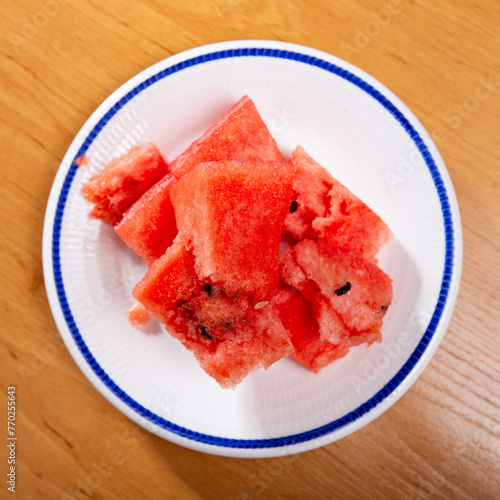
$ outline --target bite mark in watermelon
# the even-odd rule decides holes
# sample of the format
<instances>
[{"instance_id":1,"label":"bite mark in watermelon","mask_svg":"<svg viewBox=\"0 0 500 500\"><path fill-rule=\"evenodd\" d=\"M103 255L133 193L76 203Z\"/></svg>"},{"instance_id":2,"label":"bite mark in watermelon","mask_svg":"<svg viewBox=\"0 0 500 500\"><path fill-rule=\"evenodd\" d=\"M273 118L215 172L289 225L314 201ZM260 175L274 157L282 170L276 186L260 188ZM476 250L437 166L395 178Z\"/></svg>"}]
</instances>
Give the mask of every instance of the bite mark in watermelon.
<instances>
[{"instance_id":1,"label":"bite mark in watermelon","mask_svg":"<svg viewBox=\"0 0 500 500\"><path fill-rule=\"evenodd\" d=\"M278 281L279 254L282 228L290 203L293 170L291 165L285 161L253 162L222 161L198 164L173 187L172 195L179 231L192 242L196 260L195 269L200 278L220 287L230 296L241 293L263 299L274 289Z\"/></svg>"},{"instance_id":2,"label":"bite mark in watermelon","mask_svg":"<svg viewBox=\"0 0 500 500\"><path fill-rule=\"evenodd\" d=\"M282 256L281 275L287 283L300 291L311 304L319 325L321 339L335 344L344 343L350 346L366 343L370 344L381 339L381 329L384 316L392 300L392 281L383 271L372 262L358 255L330 245L324 241L303 240L287 250Z\"/></svg>"},{"instance_id":3,"label":"bite mark in watermelon","mask_svg":"<svg viewBox=\"0 0 500 500\"><path fill-rule=\"evenodd\" d=\"M168 172L168 168L160 153L154 144L150 143L143 146L132 148L127 155L108 166L103 172L89 181L83 188L83 193L86 199L94 205L91 216L114 225L120 221L125 211L136 201L152 186Z\"/></svg>"},{"instance_id":4,"label":"bite mark in watermelon","mask_svg":"<svg viewBox=\"0 0 500 500\"><path fill-rule=\"evenodd\" d=\"M233 388L249 374L261 367L266 368L283 357L291 354L293 348L286 332L283 327L276 311L270 307L255 308L256 302L249 297L239 297L237 301L218 288L198 279L195 270L195 258L188 242L179 234L171 247L158 259L152 265L144 277L133 290L133 296L146 307L149 312L166 327L168 332L194 354L201 367L224 388Z\"/></svg>"}]
</instances>

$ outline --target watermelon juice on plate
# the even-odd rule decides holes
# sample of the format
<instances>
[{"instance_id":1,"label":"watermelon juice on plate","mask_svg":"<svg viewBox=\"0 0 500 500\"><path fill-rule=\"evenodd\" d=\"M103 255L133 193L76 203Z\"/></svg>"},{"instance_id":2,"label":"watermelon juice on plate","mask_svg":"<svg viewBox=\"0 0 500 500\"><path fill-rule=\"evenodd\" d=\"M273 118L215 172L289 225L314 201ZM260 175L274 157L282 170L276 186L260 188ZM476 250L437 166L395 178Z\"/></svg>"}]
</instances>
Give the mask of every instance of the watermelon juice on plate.
<instances>
[{"instance_id":1,"label":"watermelon juice on plate","mask_svg":"<svg viewBox=\"0 0 500 500\"><path fill-rule=\"evenodd\" d=\"M50 304L61 335L79 367L109 401L139 425L172 442L204 452L239 457L263 457L296 453L327 444L356 430L381 414L411 386L435 352L449 322L459 285L461 266L461 235L459 211L448 174L439 153L421 124L399 99L376 80L342 60L313 49L280 42L260 41L237 41L201 47L172 57L143 71L111 95L89 119L70 146L56 177L47 208L44 230L44 271ZM126 312L134 302L130 293L149 268L142 259L124 246L111 226L88 218L89 206L82 194L82 186L134 147L153 143L169 165L244 95L250 95L285 159L300 145L336 179L376 212L392 231L393 237L376 256L381 270L392 278L394 296L382 326L382 342L331 354L340 358L315 374L287 357L245 378L234 390L223 389L202 371L193 356L154 322L140 330L129 323ZM412 175L395 184L393 175L401 164L412 164ZM290 300L306 317L311 311L290 297L281 297L281 305ZM333 221L327 213L317 231L327 231ZM87 162L78 161L84 154Z\"/></svg>"}]
</instances>

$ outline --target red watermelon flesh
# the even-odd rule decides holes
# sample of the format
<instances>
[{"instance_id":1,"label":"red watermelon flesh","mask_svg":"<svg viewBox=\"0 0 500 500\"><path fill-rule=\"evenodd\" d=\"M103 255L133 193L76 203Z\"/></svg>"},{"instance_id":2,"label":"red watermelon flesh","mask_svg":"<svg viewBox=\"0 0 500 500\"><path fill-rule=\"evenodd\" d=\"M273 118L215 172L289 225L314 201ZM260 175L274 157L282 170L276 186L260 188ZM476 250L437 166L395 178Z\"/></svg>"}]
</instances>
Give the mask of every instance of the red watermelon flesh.
<instances>
[{"instance_id":1,"label":"red watermelon flesh","mask_svg":"<svg viewBox=\"0 0 500 500\"><path fill-rule=\"evenodd\" d=\"M121 220L123 213L151 187L168 172L168 168L157 148L154 144L150 143L140 147L135 147L130 150L127 155L110 165L99 175L90 180L83 188L83 194L88 201L94 204L91 216L112 224L116 224Z\"/></svg>"},{"instance_id":2,"label":"red watermelon flesh","mask_svg":"<svg viewBox=\"0 0 500 500\"><path fill-rule=\"evenodd\" d=\"M312 223L316 217L325 217L329 205L328 194L333 184L334 180L328 172L321 166L309 157L302 147L298 146L291 155L290 162L295 166L292 201L290 205L290 210L285 220L283 232L290 235L299 240L305 238L315 237L314 231Z\"/></svg>"},{"instance_id":3,"label":"red watermelon flesh","mask_svg":"<svg viewBox=\"0 0 500 500\"><path fill-rule=\"evenodd\" d=\"M339 245L363 256L368 259L374 260L380 248L389 240L391 232L381 218L364 203L356 197L344 186L338 184L333 186L328 195L330 202L330 206L325 217L317 217L312 224L317 235L326 240L332 245Z\"/></svg>"},{"instance_id":4,"label":"red watermelon flesh","mask_svg":"<svg viewBox=\"0 0 500 500\"><path fill-rule=\"evenodd\" d=\"M136 326L140 325L144 325L148 323L150 319L150 315L142 304L137 302L131 306L127 311L128 318L131 325Z\"/></svg>"},{"instance_id":5,"label":"red watermelon flesh","mask_svg":"<svg viewBox=\"0 0 500 500\"><path fill-rule=\"evenodd\" d=\"M295 165L294 192L291 209L285 222L285 232L299 239L320 237L325 239L332 245L337 245L364 256L368 259L374 259L382 245L387 242L391 234L389 229L379 216L344 186L336 180L320 165L316 162L300 146L292 153L290 161Z\"/></svg>"},{"instance_id":6,"label":"red watermelon flesh","mask_svg":"<svg viewBox=\"0 0 500 500\"><path fill-rule=\"evenodd\" d=\"M175 185L172 192L175 211L180 232L191 240L196 260L195 269L200 278L220 287L230 296L251 294L260 299L265 298L275 287L279 278L278 270L281 233L284 220L289 209L293 171L290 163L282 161L255 162L220 161L199 164Z\"/></svg>"},{"instance_id":7,"label":"red watermelon flesh","mask_svg":"<svg viewBox=\"0 0 500 500\"><path fill-rule=\"evenodd\" d=\"M281 282L273 294L271 304L278 312L281 321L290 338L295 351L289 357L316 374L324 367L348 353L349 347L343 343L335 345L320 338L319 326L311 306L301 293Z\"/></svg>"},{"instance_id":8,"label":"red watermelon flesh","mask_svg":"<svg viewBox=\"0 0 500 500\"><path fill-rule=\"evenodd\" d=\"M169 169L173 174L164 178L155 185L151 193L147 193L129 210L122 225L117 228L117 233L128 246L134 250L148 265L163 254L171 243L177 232L176 221L170 199L171 188L174 184L174 179L182 176L199 163L215 160L247 160L251 161L284 160L274 140L251 100L246 95L229 110L200 138L170 164Z\"/></svg>"},{"instance_id":9,"label":"red watermelon flesh","mask_svg":"<svg viewBox=\"0 0 500 500\"><path fill-rule=\"evenodd\" d=\"M144 277L133 290L133 296L158 320L166 327L168 332L194 354L201 367L224 388L233 388L249 374L261 367L266 368L283 357L291 354L293 348L275 310L270 307L261 307L249 297L230 297L221 290L199 279L196 274L194 255L187 241L180 234L165 254L154 262Z\"/></svg>"},{"instance_id":10,"label":"red watermelon flesh","mask_svg":"<svg viewBox=\"0 0 500 500\"><path fill-rule=\"evenodd\" d=\"M350 346L381 340L381 329L384 315L392 300L392 281L383 271L372 262L358 255L330 245L323 241L303 240L286 251L282 257L281 275L286 282L300 291L311 304L318 322L321 338L334 344L345 343Z\"/></svg>"},{"instance_id":11,"label":"red watermelon flesh","mask_svg":"<svg viewBox=\"0 0 500 500\"><path fill-rule=\"evenodd\" d=\"M251 99L247 96L243 96L236 104L217 120L215 124L205 132L203 136L191 144L187 150L171 162L170 170L175 177L180 178L199 163L217 160L257 161L266 160L284 160L273 138Z\"/></svg>"},{"instance_id":12,"label":"red watermelon flesh","mask_svg":"<svg viewBox=\"0 0 500 500\"><path fill-rule=\"evenodd\" d=\"M164 254L166 250L172 243L177 234L177 229L174 210L170 197L170 188L177 180L173 175L167 174L127 210L122 219L114 228L117 234L146 264L150 265L158 258Z\"/></svg>"}]
</instances>

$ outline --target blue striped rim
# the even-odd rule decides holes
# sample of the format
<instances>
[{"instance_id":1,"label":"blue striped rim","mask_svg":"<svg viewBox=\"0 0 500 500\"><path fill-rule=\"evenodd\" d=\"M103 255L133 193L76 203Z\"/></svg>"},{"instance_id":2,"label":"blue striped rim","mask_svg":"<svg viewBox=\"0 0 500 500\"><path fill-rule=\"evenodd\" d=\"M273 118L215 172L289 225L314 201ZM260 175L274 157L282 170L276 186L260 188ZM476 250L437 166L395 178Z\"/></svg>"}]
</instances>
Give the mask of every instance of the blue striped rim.
<instances>
[{"instance_id":1,"label":"blue striped rim","mask_svg":"<svg viewBox=\"0 0 500 500\"><path fill-rule=\"evenodd\" d=\"M379 102L399 123L412 139L426 163L439 196L443 218L445 234L445 259L443 277L437 304L427 329L413 353L399 371L382 389L366 402L344 416L321 427L305 432L272 439L232 439L213 436L189 430L166 420L148 410L125 393L106 373L95 359L85 343L76 324L67 300L64 286L60 260L60 244L62 221L68 194L78 167L73 161L62 186L56 210L53 230L52 251L54 279L62 312L68 327L75 342L89 366L109 390L141 416L156 425L182 437L211 445L234 448L246 448L250 449L279 447L313 440L331 433L359 419L390 395L404 380L424 353L438 326L448 297L453 271L454 247L454 236L452 216L446 189L438 169L430 152L417 132L406 117L381 93L359 77L340 67L324 60L296 52L265 48L241 48L214 52L186 60L160 71L138 85L119 100L99 121L86 138L74 159L84 154L107 123L125 104L142 91L158 81L187 68L215 60L239 57L265 57L287 59L317 67L340 77L355 85Z\"/></svg>"}]
</instances>

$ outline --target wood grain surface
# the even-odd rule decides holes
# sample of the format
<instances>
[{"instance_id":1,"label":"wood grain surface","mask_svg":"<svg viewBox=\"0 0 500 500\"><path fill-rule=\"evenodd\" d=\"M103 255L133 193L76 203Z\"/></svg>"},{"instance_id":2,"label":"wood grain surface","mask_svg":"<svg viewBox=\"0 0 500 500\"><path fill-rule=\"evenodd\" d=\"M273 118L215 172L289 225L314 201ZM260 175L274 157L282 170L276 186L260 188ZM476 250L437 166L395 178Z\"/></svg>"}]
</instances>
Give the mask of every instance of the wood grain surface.
<instances>
[{"instance_id":1,"label":"wood grain surface","mask_svg":"<svg viewBox=\"0 0 500 500\"><path fill-rule=\"evenodd\" d=\"M0 498L46 499L246 499L405 498L500 499L500 196L500 58L500 3L496 0L433 1L413 0L307 0L273 0L137 1L3 0L0 21L0 132L1 211L0 416ZM96 391L69 355L54 324L44 289L41 250L44 211L53 179L64 153L84 122L108 95L135 74L154 63L180 51L216 41L254 38L281 40L307 45L337 55L367 71L397 94L418 117L434 139L448 167L460 205L464 237L463 279L454 316L442 343L427 369L405 396L377 420L352 435L319 449L286 458L240 460L206 455L180 447L148 434L121 414ZM7 387L16 386L17 421L16 494L7 491Z\"/></svg>"}]
</instances>

